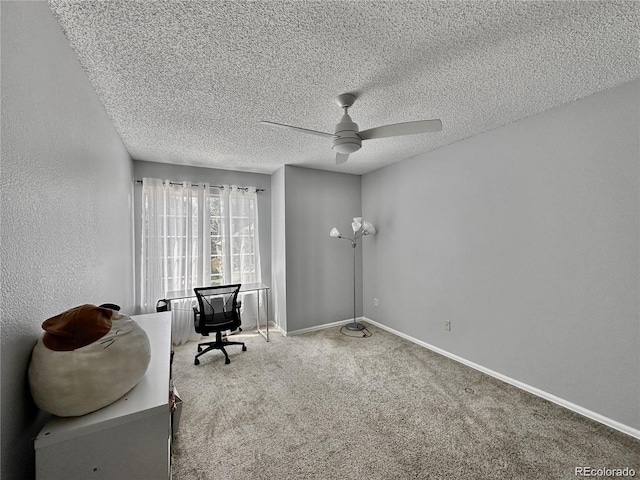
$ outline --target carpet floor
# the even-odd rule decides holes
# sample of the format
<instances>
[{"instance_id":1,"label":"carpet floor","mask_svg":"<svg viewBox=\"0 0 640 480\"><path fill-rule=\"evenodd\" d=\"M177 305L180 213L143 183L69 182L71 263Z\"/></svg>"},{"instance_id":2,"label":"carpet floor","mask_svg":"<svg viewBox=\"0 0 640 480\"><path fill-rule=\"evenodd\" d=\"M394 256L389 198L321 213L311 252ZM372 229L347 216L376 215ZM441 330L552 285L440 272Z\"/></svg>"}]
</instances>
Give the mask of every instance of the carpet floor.
<instances>
[{"instance_id":1,"label":"carpet floor","mask_svg":"<svg viewBox=\"0 0 640 480\"><path fill-rule=\"evenodd\" d=\"M640 441L373 326L369 326L369 338L344 336L339 326L287 338L272 332L268 343L256 332L245 332L232 338L247 342L246 353L238 345L227 348L232 363L225 365L222 353L216 350L203 355L199 367L193 364L196 342L174 348L173 380L183 402L180 424L173 444L172 469L174 480L255 479L355 479L576 479L575 467L604 468L632 468L640 478Z\"/></svg>"}]
</instances>

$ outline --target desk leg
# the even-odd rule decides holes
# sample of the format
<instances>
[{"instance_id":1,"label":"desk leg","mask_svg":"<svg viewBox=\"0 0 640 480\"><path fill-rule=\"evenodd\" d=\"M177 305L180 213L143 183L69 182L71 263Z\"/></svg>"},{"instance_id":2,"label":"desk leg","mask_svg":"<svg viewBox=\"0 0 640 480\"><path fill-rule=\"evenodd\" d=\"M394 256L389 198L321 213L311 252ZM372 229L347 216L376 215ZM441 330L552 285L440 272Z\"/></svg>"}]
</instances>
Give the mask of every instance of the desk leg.
<instances>
[{"instance_id":1,"label":"desk leg","mask_svg":"<svg viewBox=\"0 0 640 480\"><path fill-rule=\"evenodd\" d=\"M269 341L269 317L268 294L268 290L262 290L258 291L257 300L258 304L257 307L257 320L256 318L257 328L258 332L264 337L267 342ZM265 294L266 309L267 311L266 316L267 314L266 325L266 331L260 330L260 299L259 297L261 292Z\"/></svg>"},{"instance_id":2,"label":"desk leg","mask_svg":"<svg viewBox=\"0 0 640 480\"><path fill-rule=\"evenodd\" d=\"M269 290L265 290L264 292L265 296L266 314L266 340L268 343L269 339L269 302L268 298L269 296Z\"/></svg>"}]
</instances>

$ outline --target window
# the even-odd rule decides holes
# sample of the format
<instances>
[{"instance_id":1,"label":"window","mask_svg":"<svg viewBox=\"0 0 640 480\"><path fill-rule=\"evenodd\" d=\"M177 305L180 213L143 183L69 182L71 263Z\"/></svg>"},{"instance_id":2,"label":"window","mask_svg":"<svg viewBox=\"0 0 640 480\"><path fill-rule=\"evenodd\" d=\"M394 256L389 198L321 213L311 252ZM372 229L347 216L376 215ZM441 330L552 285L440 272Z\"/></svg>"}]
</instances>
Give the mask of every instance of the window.
<instances>
[{"instance_id":1,"label":"window","mask_svg":"<svg viewBox=\"0 0 640 480\"><path fill-rule=\"evenodd\" d=\"M224 284L223 253L223 248L222 243L223 234L221 225L222 221L220 205L220 199L212 197L210 199L210 208L211 230L210 234L211 238L211 245L210 249L211 253L211 268L210 285L220 285Z\"/></svg>"},{"instance_id":2,"label":"window","mask_svg":"<svg viewBox=\"0 0 640 480\"><path fill-rule=\"evenodd\" d=\"M232 283L255 283L261 281L260 268L257 204L257 196L254 188L244 191L232 186L219 192L212 193L209 199L210 205L211 233L210 237L211 247L211 285L216 285Z\"/></svg>"},{"instance_id":3,"label":"window","mask_svg":"<svg viewBox=\"0 0 640 480\"><path fill-rule=\"evenodd\" d=\"M156 301L165 297L168 292L190 290L196 287L234 283L256 283L261 281L259 248L257 195L255 188L230 186L209 189L209 184L193 185L188 182L180 183L144 178L143 182L142 201L141 312L154 311Z\"/></svg>"}]
</instances>

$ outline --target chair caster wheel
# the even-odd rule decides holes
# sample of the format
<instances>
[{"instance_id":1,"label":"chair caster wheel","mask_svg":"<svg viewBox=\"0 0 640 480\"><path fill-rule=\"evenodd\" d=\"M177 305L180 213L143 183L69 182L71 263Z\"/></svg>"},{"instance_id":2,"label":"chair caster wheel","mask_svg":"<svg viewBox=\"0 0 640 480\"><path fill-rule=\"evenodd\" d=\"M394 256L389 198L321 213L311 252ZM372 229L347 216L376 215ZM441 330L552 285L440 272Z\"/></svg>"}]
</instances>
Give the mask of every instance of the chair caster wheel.
<instances>
[{"instance_id":1,"label":"chair caster wheel","mask_svg":"<svg viewBox=\"0 0 640 480\"><path fill-rule=\"evenodd\" d=\"M194 361L194 365L199 365L200 363L199 359L196 358Z\"/></svg>"},{"instance_id":2,"label":"chair caster wheel","mask_svg":"<svg viewBox=\"0 0 640 480\"><path fill-rule=\"evenodd\" d=\"M230 359L226 358L225 360L225 364L230 364Z\"/></svg>"},{"instance_id":3,"label":"chair caster wheel","mask_svg":"<svg viewBox=\"0 0 640 480\"><path fill-rule=\"evenodd\" d=\"M245 345L242 346L242 351L247 351L247 349Z\"/></svg>"}]
</instances>

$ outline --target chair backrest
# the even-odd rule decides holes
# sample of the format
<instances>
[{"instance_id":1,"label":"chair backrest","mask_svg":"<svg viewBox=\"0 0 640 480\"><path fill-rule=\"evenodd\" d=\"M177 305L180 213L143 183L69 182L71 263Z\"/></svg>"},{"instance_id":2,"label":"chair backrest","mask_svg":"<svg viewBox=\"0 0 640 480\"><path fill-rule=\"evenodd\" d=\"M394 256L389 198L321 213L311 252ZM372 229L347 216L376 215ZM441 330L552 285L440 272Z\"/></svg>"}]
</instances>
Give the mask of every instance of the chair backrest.
<instances>
[{"instance_id":1,"label":"chair backrest","mask_svg":"<svg viewBox=\"0 0 640 480\"><path fill-rule=\"evenodd\" d=\"M213 331L234 330L240 326L241 322L237 306L237 297L241 284L228 285L196 288L194 289L199 305L199 310L195 316L195 329L197 333L203 333Z\"/></svg>"}]
</instances>

